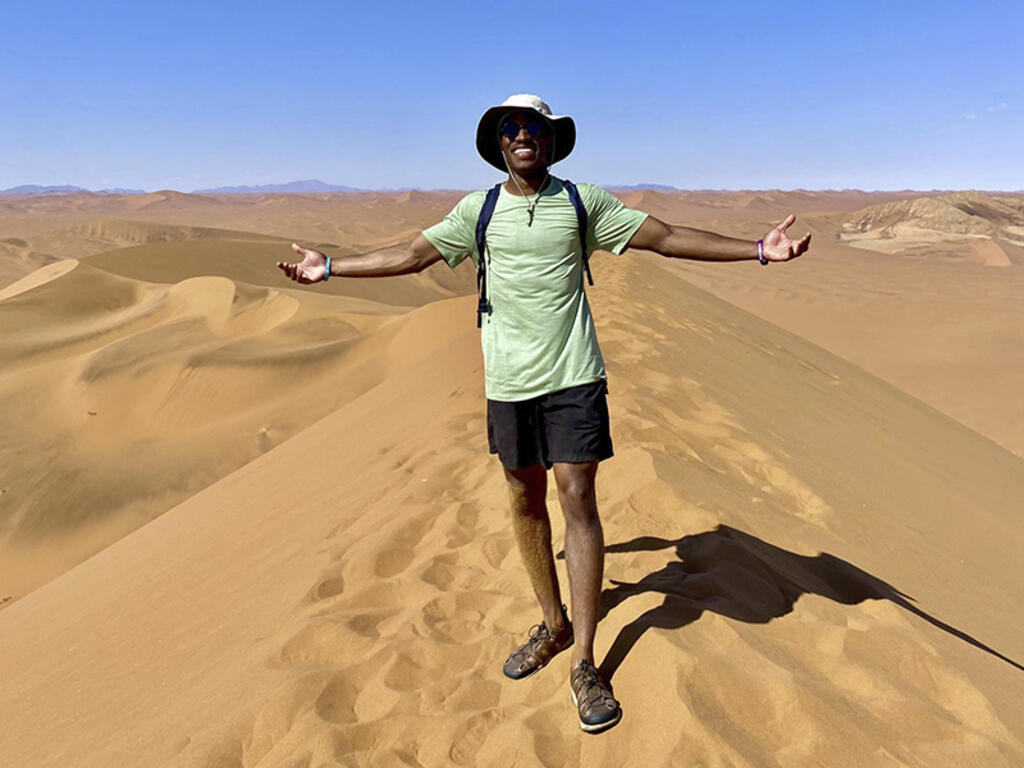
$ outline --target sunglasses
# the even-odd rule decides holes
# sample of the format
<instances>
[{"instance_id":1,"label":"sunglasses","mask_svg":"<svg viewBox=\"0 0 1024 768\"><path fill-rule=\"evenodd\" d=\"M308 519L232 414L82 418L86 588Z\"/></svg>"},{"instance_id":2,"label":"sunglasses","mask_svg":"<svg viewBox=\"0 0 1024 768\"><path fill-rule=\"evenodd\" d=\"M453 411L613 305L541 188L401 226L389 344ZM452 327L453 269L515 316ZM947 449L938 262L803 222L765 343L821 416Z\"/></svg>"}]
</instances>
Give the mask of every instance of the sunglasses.
<instances>
[{"instance_id":1,"label":"sunglasses","mask_svg":"<svg viewBox=\"0 0 1024 768\"><path fill-rule=\"evenodd\" d=\"M499 134L510 140L514 140L524 128L531 137L547 136L551 135L551 129L545 122L537 120L528 121L522 125L517 124L514 120L505 120L499 127Z\"/></svg>"}]
</instances>

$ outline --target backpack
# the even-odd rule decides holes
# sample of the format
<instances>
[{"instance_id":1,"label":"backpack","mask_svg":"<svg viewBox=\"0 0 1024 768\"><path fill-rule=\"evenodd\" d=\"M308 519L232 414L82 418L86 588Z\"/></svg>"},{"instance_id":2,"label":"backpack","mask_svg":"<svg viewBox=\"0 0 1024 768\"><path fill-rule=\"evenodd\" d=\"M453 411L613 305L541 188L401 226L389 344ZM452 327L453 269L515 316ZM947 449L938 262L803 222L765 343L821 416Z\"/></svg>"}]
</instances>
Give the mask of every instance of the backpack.
<instances>
[{"instance_id":1,"label":"backpack","mask_svg":"<svg viewBox=\"0 0 1024 768\"><path fill-rule=\"evenodd\" d=\"M485 256L486 230L494 211L503 182L496 185L488 191L477 221L476 230L476 244L479 257L477 261L477 284L479 297L477 311L477 328L482 327L482 314L491 314L492 310L487 294ZM575 184L568 180L563 180L563 185L576 212L583 264L589 286L594 284L589 265L589 256L586 239L587 225L587 213Z\"/></svg>"}]
</instances>

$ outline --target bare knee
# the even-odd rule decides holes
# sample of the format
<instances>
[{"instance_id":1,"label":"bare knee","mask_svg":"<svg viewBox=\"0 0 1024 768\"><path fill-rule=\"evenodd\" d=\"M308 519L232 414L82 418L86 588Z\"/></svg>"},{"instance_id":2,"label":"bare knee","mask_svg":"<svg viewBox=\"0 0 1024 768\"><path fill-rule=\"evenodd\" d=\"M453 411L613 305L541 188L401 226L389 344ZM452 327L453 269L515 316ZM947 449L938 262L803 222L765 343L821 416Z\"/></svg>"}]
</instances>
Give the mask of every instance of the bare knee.
<instances>
[{"instance_id":1,"label":"bare knee","mask_svg":"<svg viewBox=\"0 0 1024 768\"><path fill-rule=\"evenodd\" d=\"M524 515L532 517L546 517L547 472L542 465L536 465L520 470L511 470L505 469L505 473L512 510L514 514Z\"/></svg>"},{"instance_id":2,"label":"bare knee","mask_svg":"<svg viewBox=\"0 0 1024 768\"><path fill-rule=\"evenodd\" d=\"M596 464L592 465L564 465L556 466L556 477L560 502L568 525L599 525L595 486Z\"/></svg>"},{"instance_id":3,"label":"bare knee","mask_svg":"<svg viewBox=\"0 0 1024 768\"><path fill-rule=\"evenodd\" d=\"M582 525L591 526L600 524L594 492L592 487L571 485L559 491L559 497L567 525Z\"/></svg>"}]
</instances>

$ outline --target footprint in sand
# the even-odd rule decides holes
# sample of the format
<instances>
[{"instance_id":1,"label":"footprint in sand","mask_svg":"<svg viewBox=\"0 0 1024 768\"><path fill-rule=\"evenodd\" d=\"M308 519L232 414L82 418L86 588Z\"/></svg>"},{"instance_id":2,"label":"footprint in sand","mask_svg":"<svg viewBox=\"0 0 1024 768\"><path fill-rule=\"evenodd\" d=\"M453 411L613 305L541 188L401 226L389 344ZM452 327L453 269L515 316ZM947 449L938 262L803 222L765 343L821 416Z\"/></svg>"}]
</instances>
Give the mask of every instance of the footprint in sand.
<instances>
[{"instance_id":1,"label":"footprint in sand","mask_svg":"<svg viewBox=\"0 0 1024 768\"><path fill-rule=\"evenodd\" d=\"M422 611L424 624L435 638L442 642L458 644L480 640L491 634L488 614L502 600L498 594L481 591L459 591L445 593L425 604Z\"/></svg>"},{"instance_id":2,"label":"footprint in sand","mask_svg":"<svg viewBox=\"0 0 1024 768\"><path fill-rule=\"evenodd\" d=\"M309 593L309 599L313 602L323 601L342 594L344 590L344 581L340 573L322 577Z\"/></svg>"},{"instance_id":3,"label":"footprint in sand","mask_svg":"<svg viewBox=\"0 0 1024 768\"><path fill-rule=\"evenodd\" d=\"M325 686L315 702L315 711L318 717L329 724L338 725L356 722L357 717L353 708L360 692L346 673L341 673L333 676Z\"/></svg>"},{"instance_id":4,"label":"footprint in sand","mask_svg":"<svg viewBox=\"0 0 1024 768\"><path fill-rule=\"evenodd\" d=\"M390 578L403 572L412 562L415 556L415 550L410 547L396 546L395 548L383 551L376 558L374 569L375 575L382 578Z\"/></svg>"},{"instance_id":5,"label":"footprint in sand","mask_svg":"<svg viewBox=\"0 0 1024 768\"><path fill-rule=\"evenodd\" d=\"M287 664L304 666L337 665L343 661L357 657L370 649L373 645L375 638L352 632L349 626L341 619L321 617L309 623L289 639L282 648L278 657L279 661Z\"/></svg>"}]
</instances>

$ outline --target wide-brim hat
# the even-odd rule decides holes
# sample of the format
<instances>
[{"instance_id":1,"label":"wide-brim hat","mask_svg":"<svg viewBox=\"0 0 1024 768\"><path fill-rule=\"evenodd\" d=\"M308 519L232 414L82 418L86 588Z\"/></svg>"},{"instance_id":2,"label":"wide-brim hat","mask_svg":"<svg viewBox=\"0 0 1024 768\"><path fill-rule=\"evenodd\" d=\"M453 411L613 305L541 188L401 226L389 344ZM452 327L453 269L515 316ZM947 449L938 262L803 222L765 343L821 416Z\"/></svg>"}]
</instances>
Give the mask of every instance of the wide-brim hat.
<instances>
[{"instance_id":1,"label":"wide-brim hat","mask_svg":"<svg viewBox=\"0 0 1024 768\"><path fill-rule=\"evenodd\" d=\"M509 170L502 152L498 132L499 123L505 115L515 112L533 112L545 119L552 125L554 134L553 153L549 166L568 156L574 147L576 138L575 124L572 117L552 114L550 106L539 97L531 94L518 94L509 97L500 105L489 108L480 119L477 130L476 145L479 153L488 163L504 172Z\"/></svg>"}]
</instances>

